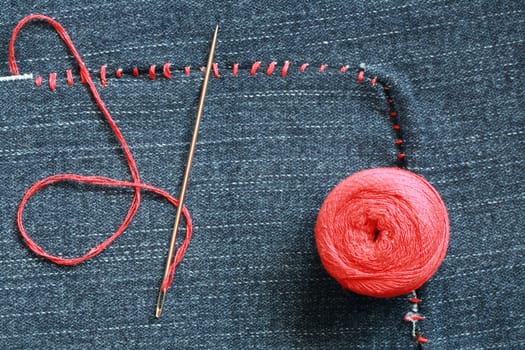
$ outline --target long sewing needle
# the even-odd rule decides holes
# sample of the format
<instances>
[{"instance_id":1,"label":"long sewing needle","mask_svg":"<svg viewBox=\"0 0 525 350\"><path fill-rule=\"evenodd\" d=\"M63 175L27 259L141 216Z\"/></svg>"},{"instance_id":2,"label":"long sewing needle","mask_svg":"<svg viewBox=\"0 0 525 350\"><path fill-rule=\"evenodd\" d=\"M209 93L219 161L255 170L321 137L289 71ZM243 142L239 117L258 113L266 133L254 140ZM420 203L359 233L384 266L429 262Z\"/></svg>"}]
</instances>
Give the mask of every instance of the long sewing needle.
<instances>
[{"instance_id":1,"label":"long sewing needle","mask_svg":"<svg viewBox=\"0 0 525 350\"><path fill-rule=\"evenodd\" d=\"M192 138L182 184L181 191L171 238L170 243L163 279L163 281L167 278L170 272L170 268L175 250L176 240L179 227L186 190L188 182L198 134L200 121L202 116L205 98L212 66L218 31L218 24L215 28L212 39L203 81L200 95ZM163 290L162 283L158 295L155 315L157 319L161 316L166 297L167 290Z\"/></svg>"}]
</instances>

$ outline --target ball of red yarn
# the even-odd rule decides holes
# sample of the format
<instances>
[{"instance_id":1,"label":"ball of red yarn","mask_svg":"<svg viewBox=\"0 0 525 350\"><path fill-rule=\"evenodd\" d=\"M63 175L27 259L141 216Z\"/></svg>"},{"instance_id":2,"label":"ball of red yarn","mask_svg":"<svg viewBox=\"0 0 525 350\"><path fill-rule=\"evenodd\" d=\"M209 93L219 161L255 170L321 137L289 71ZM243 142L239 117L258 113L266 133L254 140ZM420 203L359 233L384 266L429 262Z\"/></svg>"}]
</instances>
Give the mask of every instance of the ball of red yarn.
<instances>
[{"instance_id":1,"label":"ball of red yarn","mask_svg":"<svg viewBox=\"0 0 525 350\"><path fill-rule=\"evenodd\" d=\"M376 168L358 172L345 179L332 190L321 207L315 228L316 243L321 260L328 273L345 288L362 295L385 298L403 295L417 289L435 273L445 256L449 238L449 222L445 205L436 190L423 178L410 171L394 168Z\"/></svg>"}]
</instances>

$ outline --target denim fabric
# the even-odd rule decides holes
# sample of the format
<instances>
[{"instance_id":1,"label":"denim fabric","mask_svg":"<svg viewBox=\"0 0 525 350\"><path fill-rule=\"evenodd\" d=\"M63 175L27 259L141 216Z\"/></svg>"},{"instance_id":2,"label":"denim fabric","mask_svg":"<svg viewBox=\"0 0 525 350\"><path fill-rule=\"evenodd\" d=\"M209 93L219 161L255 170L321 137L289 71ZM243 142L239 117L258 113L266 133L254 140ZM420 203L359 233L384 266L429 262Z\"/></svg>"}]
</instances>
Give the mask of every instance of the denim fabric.
<instances>
[{"instance_id":1,"label":"denim fabric","mask_svg":"<svg viewBox=\"0 0 525 350\"><path fill-rule=\"evenodd\" d=\"M44 75L44 86L36 88L31 80L0 83L0 347L4 349L153 349L416 349L409 325L401 319L410 308L407 298L372 299L344 291L322 270L312 233L318 209L330 189L346 176L365 168L395 165L394 135L388 116L388 106L380 86L355 82L359 63L367 63L367 74L388 83L405 132L408 169L424 176L439 190L448 207L451 223L451 239L447 257L436 275L418 291L425 320L419 322L422 334L430 340L425 349L519 349L525 346L523 270L525 181L523 99L524 5L519 1L433 1L319 2L165 2L141 1L26 3L6 2L0 15L0 74L8 76L7 49L10 34L18 20L32 12L51 15L65 26L93 74L105 63L109 69L141 67L141 76L110 77L101 94L134 153L143 180L178 196L202 77L196 70L205 62L211 31L218 17L221 25L216 57L222 77L211 80L186 201L196 228L186 257L178 269L161 319L154 319L153 313L175 210L158 197L146 193L138 213L128 230L102 254L77 267L60 267L37 257L24 246L15 224L16 209L24 191L37 179L60 172L103 175L119 179L130 179L118 145L83 85L66 86L64 71L76 65L50 27L37 22L23 29L15 48L21 72ZM62 256L78 256L109 235L123 219L132 196L131 191L64 183L39 192L28 204L25 222L29 232L45 249ZM145 69L151 64L161 65L168 60L174 63L173 78L149 80ZM45 87L48 72L58 72L58 88L54 92ZM272 77L263 73L271 60L279 62ZM284 60L292 61L287 77L278 76ZM254 77L248 71L255 60L264 62ZM235 78L227 68L237 61L242 68ZM188 64L194 69L188 77L180 69ZM298 71L299 64L310 63L304 74ZM317 72L323 62L329 65L324 73ZM338 69L345 64L351 67L344 74Z\"/></svg>"}]
</instances>

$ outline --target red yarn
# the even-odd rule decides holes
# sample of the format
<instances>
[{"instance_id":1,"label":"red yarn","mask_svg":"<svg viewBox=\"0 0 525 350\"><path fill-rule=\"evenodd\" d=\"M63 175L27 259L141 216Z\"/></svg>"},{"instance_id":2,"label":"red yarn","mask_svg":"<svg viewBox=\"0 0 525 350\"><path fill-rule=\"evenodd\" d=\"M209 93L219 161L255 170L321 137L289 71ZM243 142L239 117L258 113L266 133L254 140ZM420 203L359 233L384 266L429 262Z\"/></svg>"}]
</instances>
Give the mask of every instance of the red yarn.
<instances>
[{"instance_id":1,"label":"red yarn","mask_svg":"<svg viewBox=\"0 0 525 350\"><path fill-rule=\"evenodd\" d=\"M359 294L384 298L403 295L417 289L435 273L445 256L449 238L449 225L447 212L444 203L435 189L423 178L409 171L396 168L376 168L358 172L345 179L332 190L321 207L315 228L316 243L322 263L330 275L336 279L343 287Z\"/></svg>"},{"instance_id":2,"label":"red yarn","mask_svg":"<svg viewBox=\"0 0 525 350\"><path fill-rule=\"evenodd\" d=\"M179 201L168 193L160 189L141 182L138 169L129 147L120 131L101 98L94 84L90 74L65 29L56 21L49 17L42 15L30 15L21 20L14 29L9 46L9 65L11 73L15 75L19 74L14 51L14 46L17 35L23 26L31 20L42 20L48 22L56 31L76 60L80 69L80 74L88 85L89 91L106 120L121 146L131 174L132 181L118 180L102 176L88 176L73 174L58 174L47 177L35 183L27 190L22 199L17 212L17 224L21 234L29 249L38 255L60 265L76 265L99 254L119 236L129 226L139 207L141 198L141 189L153 192L164 198L174 206L178 206ZM35 242L31 238L23 226L23 211L28 200L37 192L49 186L59 182L72 182L70 181L109 187L128 187L134 189L134 196L125 218L116 231L104 241L91 249L82 256L74 258L63 258L50 254ZM163 280L161 288L165 291L171 284L176 266L180 263L183 258L190 241L192 232L192 222L188 211L184 206L183 213L186 223L186 235L184 241L178 249L170 265L170 273L167 278Z\"/></svg>"}]
</instances>

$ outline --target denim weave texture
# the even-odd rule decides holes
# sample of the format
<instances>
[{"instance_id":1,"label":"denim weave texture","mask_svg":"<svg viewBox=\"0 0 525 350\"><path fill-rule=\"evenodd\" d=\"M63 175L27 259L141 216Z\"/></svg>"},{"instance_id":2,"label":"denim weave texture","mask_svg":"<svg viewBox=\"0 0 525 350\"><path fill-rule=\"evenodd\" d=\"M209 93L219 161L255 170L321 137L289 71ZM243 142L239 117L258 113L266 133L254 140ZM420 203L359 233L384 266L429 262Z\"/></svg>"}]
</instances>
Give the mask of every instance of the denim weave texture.
<instances>
[{"instance_id":1,"label":"denim weave texture","mask_svg":"<svg viewBox=\"0 0 525 350\"><path fill-rule=\"evenodd\" d=\"M125 233L100 255L76 267L59 266L37 257L25 247L15 223L16 209L25 190L37 180L59 172L130 179L123 154L78 75L77 65L49 25L37 22L24 27L15 46L20 72L43 76L44 84L37 88L32 80L0 81L0 349L416 349L409 324L401 319L411 309L406 296L378 300L346 292L324 271L316 251L313 230L319 208L329 191L342 179L364 168L396 166L395 138L382 86L355 82L359 64L366 63L366 75L389 84L405 136L408 169L422 175L440 192L450 213L451 237L448 253L439 271L419 290L422 334L430 340L423 349L521 349L525 347L524 272L525 187L524 58L524 1L323 1L319 2L245 1L97 1L4 2L0 16L0 75L8 76L7 51L10 35L17 22L30 13L43 13L56 19L65 27L94 77L104 63L108 68L108 86L95 84L133 151L143 182L179 195L203 75L197 69L204 65L214 24L221 23L216 58L221 78L211 78L186 200L194 222L194 234L186 256L176 272L161 319L154 319L154 308L176 210L154 194L145 193L137 216ZM48 251L64 257L79 256L113 232L123 219L132 197L132 191L67 183L47 188L30 200L24 222L32 237ZM172 62L172 78L148 79L147 67ZM57 91L47 88L47 75L57 71ZM75 86L66 85L65 69L73 69ZM261 60L262 66L253 77L248 73L253 62ZM279 76L285 60L292 61L287 77ZM264 72L271 61L278 63L271 77ZM239 76L232 76L231 64L240 63ZM138 78L128 73L135 65L142 71ZM112 73L119 67L125 71L119 80ZM192 74L184 75L183 66L192 66ZM310 64L303 73L298 70L302 63ZM328 64L325 72L319 73L320 64Z\"/></svg>"}]
</instances>

